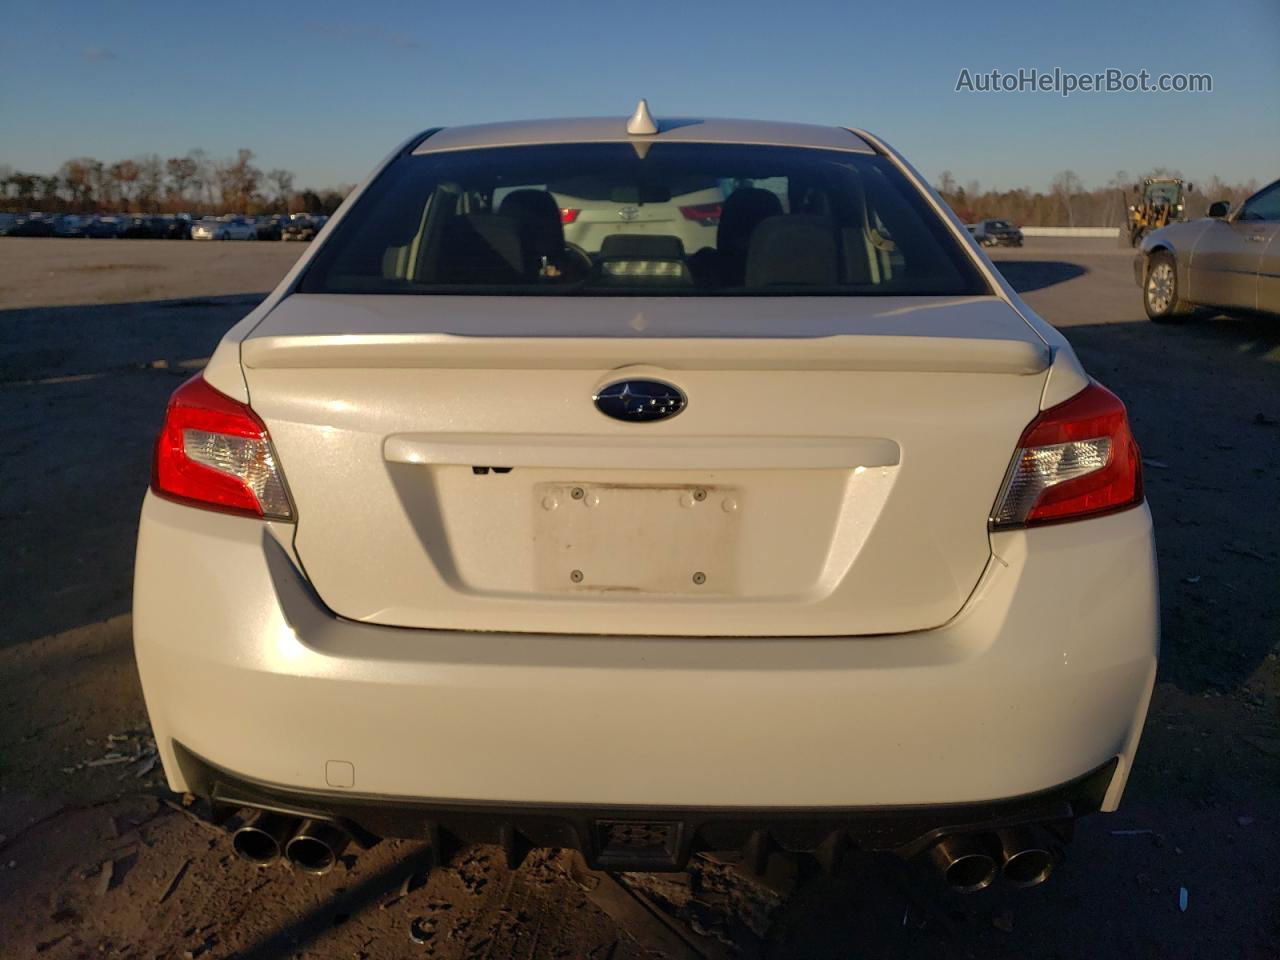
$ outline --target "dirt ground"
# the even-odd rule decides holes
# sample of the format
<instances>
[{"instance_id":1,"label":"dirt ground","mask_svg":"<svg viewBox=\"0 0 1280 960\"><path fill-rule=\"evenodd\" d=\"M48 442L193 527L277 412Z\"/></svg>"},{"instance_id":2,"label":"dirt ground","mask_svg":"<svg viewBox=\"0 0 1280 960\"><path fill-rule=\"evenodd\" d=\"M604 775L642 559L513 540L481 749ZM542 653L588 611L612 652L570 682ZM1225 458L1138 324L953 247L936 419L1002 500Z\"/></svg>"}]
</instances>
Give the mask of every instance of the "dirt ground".
<instances>
[{"instance_id":1,"label":"dirt ground","mask_svg":"<svg viewBox=\"0 0 1280 960\"><path fill-rule=\"evenodd\" d=\"M927 869L857 855L836 876L822 876L804 862L777 861L766 883L750 882L729 865L699 859L686 874L610 876L589 871L568 852L537 852L512 872L496 850L477 846L441 868L415 843L385 842L317 880L279 867L259 871L233 858L228 837L164 791L130 652L129 598L136 513L147 480L150 446L169 392L291 264L300 244L0 239L0 840L0 958L461 958L820 957L843 958L1280 958L1280 322L1226 317L1161 328L1144 320L1126 252L1109 241L1030 240L1024 249L996 253L1000 266L1036 309L1065 331L1092 372L1126 399L1146 461L1147 486L1159 538L1163 628L1162 670L1136 767L1121 813L1082 821L1067 860L1041 888L957 897L941 890Z\"/></svg>"}]
</instances>

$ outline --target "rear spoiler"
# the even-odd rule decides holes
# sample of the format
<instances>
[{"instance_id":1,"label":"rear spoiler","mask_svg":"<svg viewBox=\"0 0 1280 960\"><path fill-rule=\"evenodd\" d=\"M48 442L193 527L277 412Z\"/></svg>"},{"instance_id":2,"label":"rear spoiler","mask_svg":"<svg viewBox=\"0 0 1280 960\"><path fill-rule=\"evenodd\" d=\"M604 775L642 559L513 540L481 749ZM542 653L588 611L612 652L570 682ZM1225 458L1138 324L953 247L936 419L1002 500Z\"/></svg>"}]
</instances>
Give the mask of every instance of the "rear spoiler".
<instances>
[{"instance_id":1,"label":"rear spoiler","mask_svg":"<svg viewBox=\"0 0 1280 960\"><path fill-rule=\"evenodd\" d=\"M252 336L241 345L243 365L250 369L349 369L428 368L481 369L610 369L634 365L655 365L667 369L712 370L822 370L983 373L1030 375L1043 373L1052 361L1051 350L1043 343L1012 339L871 335L840 335L806 338L769 338L481 337L434 333L408 334ZM547 350L552 339L556 349Z\"/></svg>"}]
</instances>

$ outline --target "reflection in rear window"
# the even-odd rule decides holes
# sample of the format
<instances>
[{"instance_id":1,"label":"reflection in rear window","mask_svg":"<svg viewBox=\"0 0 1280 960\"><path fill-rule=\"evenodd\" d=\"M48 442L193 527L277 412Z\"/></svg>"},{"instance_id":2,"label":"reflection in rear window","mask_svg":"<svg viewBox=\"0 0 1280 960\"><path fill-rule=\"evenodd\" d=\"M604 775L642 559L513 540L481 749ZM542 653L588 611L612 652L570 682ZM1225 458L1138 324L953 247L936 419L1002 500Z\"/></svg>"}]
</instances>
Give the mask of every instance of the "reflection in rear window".
<instances>
[{"instance_id":1,"label":"reflection in rear window","mask_svg":"<svg viewBox=\"0 0 1280 960\"><path fill-rule=\"evenodd\" d=\"M642 153L627 142L477 149L397 158L372 184L317 253L298 287L305 293L635 295L965 295L991 292L939 218L886 157L802 148L723 144L653 143Z\"/></svg>"}]
</instances>

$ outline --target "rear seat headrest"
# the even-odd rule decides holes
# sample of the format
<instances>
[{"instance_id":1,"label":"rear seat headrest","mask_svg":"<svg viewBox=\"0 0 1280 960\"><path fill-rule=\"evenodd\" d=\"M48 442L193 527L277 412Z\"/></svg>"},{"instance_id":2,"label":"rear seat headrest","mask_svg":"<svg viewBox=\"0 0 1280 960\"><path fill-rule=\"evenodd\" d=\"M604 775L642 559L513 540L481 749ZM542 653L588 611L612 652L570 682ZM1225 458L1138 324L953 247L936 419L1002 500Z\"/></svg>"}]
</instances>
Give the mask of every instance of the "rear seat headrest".
<instances>
[{"instance_id":1,"label":"rear seat headrest","mask_svg":"<svg viewBox=\"0 0 1280 960\"><path fill-rule=\"evenodd\" d=\"M518 221L512 218L490 213L473 213L460 216L449 222L443 233L437 268L437 278L444 283L515 283L523 278L523 250Z\"/></svg>"},{"instance_id":2,"label":"rear seat headrest","mask_svg":"<svg viewBox=\"0 0 1280 960\"><path fill-rule=\"evenodd\" d=\"M834 226L830 218L824 216L792 214L771 217L759 223L752 236L746 263L745 285L749 287L785 285L834 286L839 283L837 245Z\"/></svg>"}]
</instances>

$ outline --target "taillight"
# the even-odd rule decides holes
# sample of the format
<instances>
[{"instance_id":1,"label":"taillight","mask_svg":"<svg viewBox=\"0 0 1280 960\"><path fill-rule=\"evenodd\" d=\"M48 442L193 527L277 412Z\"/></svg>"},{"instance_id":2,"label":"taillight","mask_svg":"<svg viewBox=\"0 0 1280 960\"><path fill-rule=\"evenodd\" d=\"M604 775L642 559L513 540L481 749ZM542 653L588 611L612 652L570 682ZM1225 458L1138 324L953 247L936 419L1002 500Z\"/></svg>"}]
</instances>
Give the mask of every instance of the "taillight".
<instances>
[{"instance_id":1,"label":"taillight","mask_svg":"<svg viewBox=\"0 0 1280 960\"><path fill-rule=\"evenodd\" d=\"M1082 518L1128 507L1142 502L1143 490L1140 451L1132 435L1123 403L1107 389L1095 382L1070 399L1044 411L1025 429L991 518L992 528L1018 527Z\"/></svg>"},{"instance_id":2,"label":"taillight","mask_svg":"<svg viewBox=\"0 0 1280 960\"><path fill-rule=\"evenodd\" d=\"M152 490L161 496L199 506L253 516L287 520L294 518L282 473L265 426L251 408L219 392L198 375L183 383L170 398L161 432L157 440L153 464Z\"/></svg>"},{"instance_id":3,"label":"taillight","mask_svg":"<svg viewBox=\"0 0 1280 960\"><path fill-rule=\"evenodd\" d=\"M580 214L581 210L572 208L560 208L560 217L561 223L565 225L574 223Z\"/></svg>"},{"instance_id":4,"label":"taillight","mask_svg":"<svg viewBox=\"0 0 1280 960\"><path fill-rule=\"evenodd\" d=\"M704 226L718 225L721 219L723 204L719 202L684 206L679 208L685 218L696 222Z\"/></svg>"}]
</instances>

